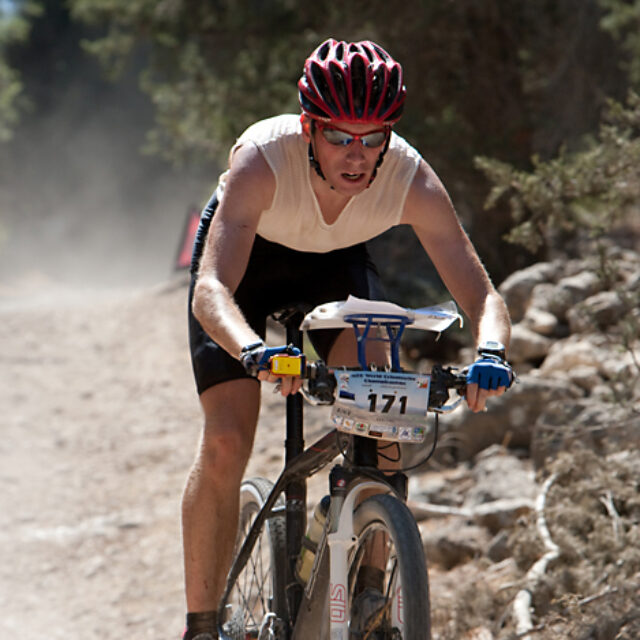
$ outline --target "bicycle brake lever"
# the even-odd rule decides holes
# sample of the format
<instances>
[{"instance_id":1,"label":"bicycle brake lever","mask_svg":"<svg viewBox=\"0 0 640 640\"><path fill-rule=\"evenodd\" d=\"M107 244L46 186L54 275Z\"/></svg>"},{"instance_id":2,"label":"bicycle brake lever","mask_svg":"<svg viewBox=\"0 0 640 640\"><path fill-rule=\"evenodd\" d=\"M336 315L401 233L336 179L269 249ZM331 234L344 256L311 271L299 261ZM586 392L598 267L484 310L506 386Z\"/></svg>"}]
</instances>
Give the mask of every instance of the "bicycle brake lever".
<instances>
[{"instance_id":1,"label":"bicycle brake lever","mask_svg":"<svg viewBox=\"0 0 640 640\"><path fill-rule=\"evenodd\" d=\"M456 409L459 406L463 399L462 396L450 404L441 406L441 407L431 409L436 413L449 413Z\"/></svg>"},{"instance_id":2,"label":"bicycle brake lever","mask_svg":"<svg viewBox=\"0 0 640 640\"><path fill-rule=\"evenodd\" d=\"M303 387L300 390L300 392L306 401L313 406L328 406L333 404L333 397L331 401L325 401L321 400L316 396L309 393L308 390Z\"/></svg>"}]
</instances>

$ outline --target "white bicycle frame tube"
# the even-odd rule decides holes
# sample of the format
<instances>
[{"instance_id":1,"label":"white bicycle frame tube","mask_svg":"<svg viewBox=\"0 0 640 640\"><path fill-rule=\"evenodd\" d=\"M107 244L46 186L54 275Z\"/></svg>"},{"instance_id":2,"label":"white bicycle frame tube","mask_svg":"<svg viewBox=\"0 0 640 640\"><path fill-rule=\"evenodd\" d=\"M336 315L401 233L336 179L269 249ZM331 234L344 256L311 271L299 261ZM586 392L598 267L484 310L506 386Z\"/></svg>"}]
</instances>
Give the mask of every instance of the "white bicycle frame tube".
<instances>
[{"instance_id":1,"label":"white bicycle frame tube","mask_svg":"<svg viewBox=\"0 0 640 640\"><path fill-rule=\"evenodd\" d=\"M348 625L349 621L348 608L348 565L349 551L357 541L354 531L354 511L358 498L363 491L374 489L378 493L390 493L388 485L373 481L359 483L350 490L344 500L341 510L336 530L328 534L327 541L329 548L330 567L329 578L329 602L330 636L331 640L347 640L349 633Z\"/></svg>"}]
</instances>

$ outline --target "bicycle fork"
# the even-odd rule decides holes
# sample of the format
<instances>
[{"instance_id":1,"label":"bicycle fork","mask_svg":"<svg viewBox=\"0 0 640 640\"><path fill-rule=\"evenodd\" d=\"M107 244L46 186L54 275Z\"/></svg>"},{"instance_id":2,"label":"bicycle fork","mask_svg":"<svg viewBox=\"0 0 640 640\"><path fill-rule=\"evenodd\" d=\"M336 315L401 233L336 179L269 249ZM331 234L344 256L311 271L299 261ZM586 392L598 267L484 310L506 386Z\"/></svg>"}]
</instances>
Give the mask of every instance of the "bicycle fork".
<instances>
[{"instance_id":1,"label":"bicycle fork","mask_svg":"<svg viewBox=\"0 0 640 640\"><path fill-rule=\"evenodd\" d=\"M301 606L291 640L307 640L312 637L335 640L349 640L349 554L357 542L354 525L354 511L364 492L391 493L392 490L388 484L376 481L359 482L347 491L345 478L332 478L331 487L331 506L327 521L330 528L329 532L325 533L318 549L309 581L305 590L305 601L308 606ZM322 585L321 563L325 558L324 548L328 546L329 568L326 584Z\"/></svg>"}]
</instances>

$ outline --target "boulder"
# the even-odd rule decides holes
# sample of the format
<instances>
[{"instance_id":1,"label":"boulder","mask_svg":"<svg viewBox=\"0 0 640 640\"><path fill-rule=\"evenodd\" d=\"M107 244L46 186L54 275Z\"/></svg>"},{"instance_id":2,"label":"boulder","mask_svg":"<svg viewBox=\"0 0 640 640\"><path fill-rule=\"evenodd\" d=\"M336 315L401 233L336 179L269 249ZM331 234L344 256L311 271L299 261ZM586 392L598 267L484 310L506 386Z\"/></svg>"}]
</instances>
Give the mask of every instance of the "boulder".
<instances>
[{"instance_id":1,"label":"boulder","mask_svg":"<svg viewBox=\"0 0 640 640\"><path fill-rule=\"evenodd\" d=\"M487 412L473 413L465 405L450 415L442 417L440 421L441 441L435 455L446 460L451 456L458 460L468 460L491 445L508 441L510 447L530 447L531 432L541 411L553 400L565 401L568 399L582 397L583 392L569 382L555 379L546 379L538 375L525 374L518 376L518 380L507 393L500 397L490 398Z\"/></svg>"},{"instance_id":2,"label":"boulder","mask_svg":"<svg viewBox=\"0 0 640 640\"><path fill-rule=\"evenodd\" d=\"M589 297L568 311L567 318L571 333L584 333L590 331L606 329L608 326L615 325L625 310L625 303L619 294L614 291L602 291Z\"/></svg>"},{"instance_id":3,"label":"boulder","mask_svg":"<svg viewBox=\"0 0 640 640\"><path fill-rule=\"evenodd\" d=\"M535 499L537 492L537 487L531 465L508 452L505 448L498 445L493 445L477 455L471 470L472 477L474 482L471 488L466 494L464 506L469 507L502 499L521 498Z\"/></svg>"},{"instance_id":4,"label":"boulder","mask_svg":"<svg viewBox=\"0 0 640 640\"><path fill-rule=\"evenodd\" d=\"M560 279L557 284L559 289L568 293L573 305L596 293L602 289L603 285L602 279L594 272L589 270L584 270L574 275Z\"/></svg>"},{"instance_id":5,"label":"boulder","mask_svg":"<svg viewBox=\"0 0 640 640\"><path fill-rule=\"evenodd\" d=\"M552 283L544 282L534 286L531 294L530 305L531 307L545 311L554 315L559 322L565 322L567 312L574 303L571 292L567 289L561 288L557 285Z\"/></svg>"},{"instance_id":6,"label":"boulder","mask_svg":"<svg viewBox=\"0 0 640 640\"><path fill-rule=\"evenodd\" d=\"M570 379L576 369L580 370L584 367L594 368L600 376L606 380L626 382L632 383L634 379L638 380L638 368L636 363L640 361L640 344L633 354L602 334L590 333L588 334L575 334L566 339L553 344L546 358L539 368L540 373L556 378Z\"/></svg>"},{"instance_id":7,"label":"boulder","mask_svg":"<svg viewBox=\"0 0 640 640\"><path fill-rule=\"evenodd\" d=\"M528 329L534 332L547 337L553 336L558 334L559 321L556 316L548 311L536 307L530 306L527 310L521 324Z\"/></svg>"},{"instance_id":8,"label":"boulder","mask_svg":"<svg viewBox=\"0 0 640 640\"><path fill-rule=\"evenodd\" d=\"M483 527L454 518L449 523L441 523L435 529L422 532L422 540L425 553L429 563L438 565L448 570L458 565L483 556L489 544L491 537Z\"/></svg>"},{"instance_id":9,"label":"boulder","mask_svg":"<svg viewBox=\"0 0 640 640\"><path fill-rule=\"evenodd\" d=\"M513 321L518 322L522 319L529 304L532 291L535 286L541 283L546 282L555 278L558 271L558 266L556 263L542 262L530 266L511 275L500 285L499 290L506 302Z\"/></svg>"},{"instance_id":10,"label":"boulder","mask_svg":"<svg viewBox=\"0 0 640 640\"><path fill-rule=\"evenodd\" d=\"M555 342L551 347L547 356L540 368L541 374L558 374L557 377L577 367L594 367L600 374L602 370L602 363L608 354L600 345L602 341L600 337L586 334L582 336L574 335L564 340Z\"/></svg>"},{"instance_id":11,"label":"boulder","mask_svg":"<svg viewBox=\"0 0 640 640\"><path fill-rule=\"evenodd\" d=\"M512 327L511 339L508 356L509 360L512 364L516 364L524 362L541 362L547 355L553 343L551 339L537 333L528 328L522 323L518 323Z\"/></svg>"}]
</instances>

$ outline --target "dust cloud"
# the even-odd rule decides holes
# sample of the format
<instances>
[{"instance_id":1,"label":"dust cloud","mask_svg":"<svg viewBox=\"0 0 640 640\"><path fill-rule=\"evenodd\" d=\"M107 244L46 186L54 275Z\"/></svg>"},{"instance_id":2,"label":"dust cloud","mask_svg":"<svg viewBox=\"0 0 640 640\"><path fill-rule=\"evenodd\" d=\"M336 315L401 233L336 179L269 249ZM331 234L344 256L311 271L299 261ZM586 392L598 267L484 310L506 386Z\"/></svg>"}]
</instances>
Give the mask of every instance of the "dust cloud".
<instances>
[{"instance_id":1,"label":"dust cloud","mask_svg":"<svg viewBox=\"0 0 640 640\"><path fill-rule=\"evenodd\" d=\"M151 108L133 83L99 84L93 78L85 84L76 81L45 109L34 108L10 143L0 147L0 298L22 297L53 290L129 289L161 282L172 276L174 263L188 207L205 203L217 175L216 168L176 169L161 160L142 154L146 133L152 124Z\"/></svg>"}]
</instances>

